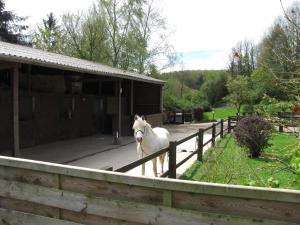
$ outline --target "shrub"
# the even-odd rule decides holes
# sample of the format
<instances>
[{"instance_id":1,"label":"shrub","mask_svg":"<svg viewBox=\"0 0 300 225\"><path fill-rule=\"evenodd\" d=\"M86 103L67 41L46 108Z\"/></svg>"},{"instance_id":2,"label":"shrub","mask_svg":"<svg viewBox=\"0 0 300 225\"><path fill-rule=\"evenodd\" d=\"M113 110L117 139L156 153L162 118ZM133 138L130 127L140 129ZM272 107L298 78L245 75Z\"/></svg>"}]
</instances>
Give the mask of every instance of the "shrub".
<instances>
[{"instance_id":1,"label":"shrub","mask_svg":"<svg viewBox=\"0 0 300 225\"><path fill-rule=\"evenodd\" d=\"M203 107L199 106L197 108L196 106L193 110L194 119L197 121L201 121L203 120L203 116L204 112Z\"/></svg>"},{"instance_id":2,"label":"shrub","mask_svg":"<svg viewBox=\"0 0 300 225\"><path fill-rule=\"evenodd\" d=\"M268 141L270 137L272 132L272 128L271 124L266 121L262 118L257 116L250 116L242 119L238 122L236 127L234 130L234 137L236 141L241 147L245 147L248 149L249 153L249 157L256 158L258 158L261 154L264 149L264 148L268 146Z\"/></svg>"}]
</instances>

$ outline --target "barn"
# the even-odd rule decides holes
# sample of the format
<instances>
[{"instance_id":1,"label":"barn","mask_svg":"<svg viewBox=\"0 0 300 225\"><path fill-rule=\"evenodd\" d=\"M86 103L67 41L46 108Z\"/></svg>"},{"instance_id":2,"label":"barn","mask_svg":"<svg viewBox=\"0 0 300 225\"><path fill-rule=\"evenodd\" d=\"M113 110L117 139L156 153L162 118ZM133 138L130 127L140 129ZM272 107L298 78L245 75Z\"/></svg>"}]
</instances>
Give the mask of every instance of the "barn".
<instances>
[{"instance_id":1,"label":"barn","mask_svg":"<svg viewBox=\"0 0 300 225\"><path fill-rule=\"evenodd\" d=\"M20 155L20 149L67 139L71 139L98 134L107 134L119 137L132 134L131 127L133 114L145 114L153 124L158 125L162 123L162 93L163 81L132 72L125 71L89 61L4 42L0 42L0 153L9 149L14 157Z\"/></svg>"}]
</instances>

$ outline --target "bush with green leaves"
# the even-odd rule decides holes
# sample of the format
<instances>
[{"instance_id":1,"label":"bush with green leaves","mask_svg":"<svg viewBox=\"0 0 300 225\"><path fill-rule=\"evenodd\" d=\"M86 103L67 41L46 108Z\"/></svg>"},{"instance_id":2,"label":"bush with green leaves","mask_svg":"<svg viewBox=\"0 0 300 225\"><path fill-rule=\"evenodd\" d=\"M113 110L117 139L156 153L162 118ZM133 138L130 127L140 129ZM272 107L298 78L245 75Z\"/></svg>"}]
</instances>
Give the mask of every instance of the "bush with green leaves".
<instances>
[{"instance_id":1,"label":"bush with green leaves","mask_svg":"<svg viewBox=\"0 0 300 225\"><path fill-rule=\"evenodd\" d=\"M238 145L247 149L249 157L253 158L257 158L260 157L261 153L263 152L264 148L268 146L268 141L272 133L272 125L268 122L262 118L257 116L250 116L244 118L237 122L237 126L234 130L234 137Z\"/></svg>"}]
</instances>

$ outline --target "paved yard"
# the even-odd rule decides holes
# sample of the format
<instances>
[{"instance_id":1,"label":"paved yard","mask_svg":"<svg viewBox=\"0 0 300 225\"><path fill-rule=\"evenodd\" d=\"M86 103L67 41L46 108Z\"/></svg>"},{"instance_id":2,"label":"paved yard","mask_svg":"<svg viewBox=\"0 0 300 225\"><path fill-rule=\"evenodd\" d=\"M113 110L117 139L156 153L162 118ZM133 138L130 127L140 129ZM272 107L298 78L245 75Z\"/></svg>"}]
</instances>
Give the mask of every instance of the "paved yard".
<instances>
[{"instance_id":1,"label":"paved yard","mask_svg":"<svg viewBox=\"0 0 300 225\"><path fill-rule=\"evenodd\" d=\"M133 137L122 137L121 145L114 145L114 140L112 136L98 135L93 136L57 142L49 144L23 149L21 151L21 158L52 162L57 163L73 165L84 167L99 169L109 166L112 166L114 170L137 160L136 144ZM164 127L169 130L171 137L171 141L179 140L192 134L198 131L199 128L204 128L210 126L210 123L204 124L185 123L187 124L171 125L165 125ZM196 149L196 138L194 138L182 144L177 147L177 162L179 162ZM177 169L178 176L184 172L196 159L196 155L183 165ZM152 162L148 162L146 165L146 176L153 176L152 167ZM137 168L128 172L129 174L136 175L141 175L141 168ZM204 137L204 142L212 137L208 130ZM168 159L165 159L164 171L166 171L168 167L167 163Z\"/></svg>"}]
</instances>

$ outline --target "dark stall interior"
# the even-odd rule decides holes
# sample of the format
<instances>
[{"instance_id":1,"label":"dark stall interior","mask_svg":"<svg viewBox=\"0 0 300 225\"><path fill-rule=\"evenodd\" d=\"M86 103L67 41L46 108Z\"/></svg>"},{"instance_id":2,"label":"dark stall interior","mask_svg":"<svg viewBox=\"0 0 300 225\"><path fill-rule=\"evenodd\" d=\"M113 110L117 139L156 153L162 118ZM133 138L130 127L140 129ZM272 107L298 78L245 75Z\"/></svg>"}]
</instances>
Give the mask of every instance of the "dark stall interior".
<instances>
[{"instance_id":1,"label":"dark stall interior","mask_svg":"<svg viewBox=\"0 0 300 225\"><path fill-rule=\"evenodd\" d=\"M19 69L19 117L20 147L22 148L49 143L55 141L81 137L97 134L103 134L114 135L118 129L119 107L121 107L121 135L133 135L131 130L133 114L152 114L160 112L160 85L110 77L93 75L37 66L23 64ZM0 72L0 151L5 151L13 148L13 134L12 69L2 68ZM121 101L119 104L119 95Z\"/></svg>"}]
</instances>

